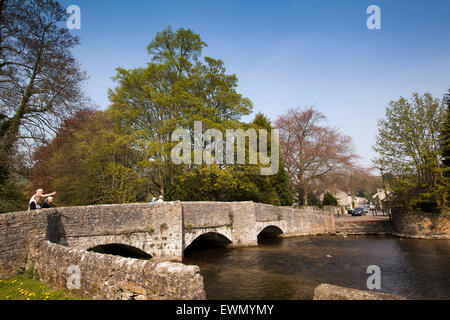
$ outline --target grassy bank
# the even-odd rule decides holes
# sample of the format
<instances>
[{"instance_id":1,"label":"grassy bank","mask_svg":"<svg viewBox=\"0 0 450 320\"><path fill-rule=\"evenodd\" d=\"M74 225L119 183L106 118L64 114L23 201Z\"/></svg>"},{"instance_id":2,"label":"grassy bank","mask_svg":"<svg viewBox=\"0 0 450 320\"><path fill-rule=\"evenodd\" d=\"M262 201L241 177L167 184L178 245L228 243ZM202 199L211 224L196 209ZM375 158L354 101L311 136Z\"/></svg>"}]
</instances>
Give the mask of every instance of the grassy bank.
<instances>
[{"instance_id":1,"label":"grassy bank","mask_svg":"<svg viewBox=\"0 0 450 320\"><path fill-rule=\"evenodd\" d=\"M6 280L0 280L0 300L86 300L86 298L73 295L67 290L60 289L58 290L54 290L49 286L39 281L36 277L25 274L21 274Z\"/></svg>"}]
</instances>

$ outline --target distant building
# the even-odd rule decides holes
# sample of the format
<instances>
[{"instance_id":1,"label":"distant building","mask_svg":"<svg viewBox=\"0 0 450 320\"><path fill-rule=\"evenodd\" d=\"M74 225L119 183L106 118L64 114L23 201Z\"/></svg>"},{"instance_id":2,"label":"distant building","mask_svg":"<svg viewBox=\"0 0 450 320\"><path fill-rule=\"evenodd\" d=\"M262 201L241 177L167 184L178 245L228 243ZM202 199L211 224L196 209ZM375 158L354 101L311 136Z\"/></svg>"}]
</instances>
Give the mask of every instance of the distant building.
<instances>
[{"instance_id":1,"label":"distant building","mask_svg":"<svg viewBox=\"0 0 450 320\"><path fill-rule=\"evenodd\" d=\"M379 209L383 209L384 203L386 200L386 191L383 189L381 189L377 188L377 193L374 195L372 197L373 203L374 201L376 205Z\"/></svg>"},{"instance_id":2,"label":"distant building","mask_svg":"<svg viewBox=\"0 0 450 320\"><path fill-rule=\"evenodd\" d=\"M319 197L320 201L323 201L324 195L327 193L331 194L331 195L337 199L338 203L339 206L352 208L352 199L351 195L347 192L340 190L326 190L325 192L321 193Z\"/></svg>"},{"instance_id":3,"label":"distant building","mask_svg":"<svg viewBox=\"0 0 450 320\"><path fill-rule=\"evenodd\" d=\"M361 197L354 196L356 197L353 197L353 201L355 202L355 207L362 207L366 205L369 205L369 201L365 198Z\"/></svg>"}]
</instances>

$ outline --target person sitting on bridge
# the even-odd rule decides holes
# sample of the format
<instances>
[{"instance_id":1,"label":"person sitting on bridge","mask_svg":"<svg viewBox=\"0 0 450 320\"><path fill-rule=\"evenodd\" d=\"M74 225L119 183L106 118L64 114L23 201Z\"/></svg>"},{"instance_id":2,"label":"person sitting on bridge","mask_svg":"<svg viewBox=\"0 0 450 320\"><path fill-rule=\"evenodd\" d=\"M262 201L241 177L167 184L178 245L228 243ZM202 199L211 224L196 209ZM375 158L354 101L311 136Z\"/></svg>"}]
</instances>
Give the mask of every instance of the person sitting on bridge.
<instances>
[{"instance_id":1,"label":"person sitting on bridge","mask_svg":"<svg viewBox=\"0 0 450 320\"><path fill-rule=\"evenodd\" d=\"M38 196L39 194L40 198L46 198L52 196L53 196L57 193L55 192L53 192L49 194L43 194L44 192L45 191L41 188L40 188L36 190L36 194L34 194L31 198L29 202L29 206L31 206L31 203L34 202L34 198L37 194Z\"/></svg>"},{"instance_id":2,"label":"person sitting on bridge","mask_svg":"<svg viewBox=\"0 0 450 320\"><path fill-rule=\"evenodd\" d=\"M41 196L37 194L35 196L34 194L33 200L29 205L29 210L37 210L41 209L40 200L41 200Z\"/></svg>"}]
</instances>

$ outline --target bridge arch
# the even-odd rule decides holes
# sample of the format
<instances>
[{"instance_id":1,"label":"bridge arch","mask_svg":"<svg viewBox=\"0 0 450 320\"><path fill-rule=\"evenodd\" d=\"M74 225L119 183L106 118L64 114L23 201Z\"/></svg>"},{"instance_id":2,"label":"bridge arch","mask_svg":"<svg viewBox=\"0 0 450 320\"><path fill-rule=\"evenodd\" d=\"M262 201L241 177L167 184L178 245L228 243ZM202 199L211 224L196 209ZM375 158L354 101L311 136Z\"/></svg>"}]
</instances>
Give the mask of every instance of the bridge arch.
<instances>
[{"instance_id":1,"label":"bridge arch","mask_svg":"<svg viewBox=\"0 0 450 320\"><path fill-rule=\"evenodd\" d=\"M103 254L108 254L120 256L128 258L141 259L148 260L152 258L152 256L146 252L145 252L140 249L133 246L128 245L120 243L109 243L107 244L97 245L86 250Z\"/></svg>"},{"instance_id":2,"label":"bridge arch","mask_svg":"<svg viewBox=\"0 0 450 320\"><path fill-rule=\"evenodd\" d=\"M203 234L198 235L186 246L184 250L184 254L189 254L196 251L213 247L225 247L233 242L230 239L230 238L220 233L211 231L212 232L201 233Z\"/></svg>"},{"instance_id":3,"label":"bridge arch","mask_svg":"<svg viewBox=\"0 0 450 320\"><path fill-rule=\"evenodd\" d=\"M258 233L258 240L262 239L263 238L273 238L278 237L285 232L278 226L273 225L269 225L265 227Z\"/></svg>"}]
</instances>

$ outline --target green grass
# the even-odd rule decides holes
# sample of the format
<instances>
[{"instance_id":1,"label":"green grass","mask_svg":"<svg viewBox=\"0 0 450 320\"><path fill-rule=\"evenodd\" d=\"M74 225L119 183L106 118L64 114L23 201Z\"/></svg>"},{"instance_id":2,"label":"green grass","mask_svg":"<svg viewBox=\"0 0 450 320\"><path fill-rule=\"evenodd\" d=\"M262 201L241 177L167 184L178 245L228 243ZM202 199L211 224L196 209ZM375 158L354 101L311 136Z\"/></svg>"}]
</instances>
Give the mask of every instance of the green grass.
<instances>
[{"instance_id":1,"label":"green grass","mask_svg":"<svg viewBox=\"0 0 450 320\"><path fill-rule=\"evenodd\" d=\"M9 279L0 280L0 300L85 300L88 298L73 295L67 290L60 289L56 290L34 278L32 278L26 275L17 275Z\"/></svg>"}]
</instances>

